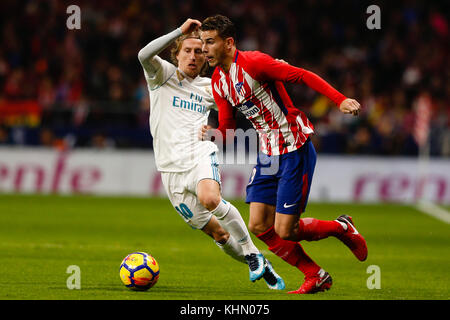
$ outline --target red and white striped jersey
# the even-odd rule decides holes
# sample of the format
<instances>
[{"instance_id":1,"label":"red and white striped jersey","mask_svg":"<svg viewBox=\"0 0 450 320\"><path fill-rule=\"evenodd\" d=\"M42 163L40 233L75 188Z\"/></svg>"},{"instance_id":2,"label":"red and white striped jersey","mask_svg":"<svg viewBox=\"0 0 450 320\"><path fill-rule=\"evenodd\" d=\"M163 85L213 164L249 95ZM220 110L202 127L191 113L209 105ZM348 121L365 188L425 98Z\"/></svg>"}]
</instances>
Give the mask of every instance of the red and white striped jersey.
<instances>
[{"instance_id":1,"label":"red and white striped jersey","mask_svg":"<svg viewBox=\"0 0 450 320\"><path fill-rule=\"evenodd\" d=\"M235 117L236 109L243 113L251 122L258 133L261 152L270 155L280 155L296 150L304 144L310 134L314 132L313 125L302 111L295 107L286 91L283 82L296 83L303 82L313 89L325 95L338 105L347 97L337 91L317 75L309 71L276 60L266 54L256 51L236 51L230 68L227 73L220 67L215 68L212 78L213 93L219 112L219 129L225 138L226 129L235 129L236 124Z\"/></svg>"}]
</instances>

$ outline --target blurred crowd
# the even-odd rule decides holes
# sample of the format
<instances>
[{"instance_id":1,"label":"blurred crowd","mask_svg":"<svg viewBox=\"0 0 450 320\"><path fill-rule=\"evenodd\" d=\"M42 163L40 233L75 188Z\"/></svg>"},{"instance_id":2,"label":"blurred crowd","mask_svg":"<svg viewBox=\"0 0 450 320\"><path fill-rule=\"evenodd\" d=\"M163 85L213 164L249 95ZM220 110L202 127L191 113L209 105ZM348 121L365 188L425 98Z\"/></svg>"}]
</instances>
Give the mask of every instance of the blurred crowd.
<instances>
[{"instance_id":1,"label":"blurred crowd","mask_svg":"<svg viewBox=\"0 0 450 320\"><path fill-rule=\"evenodd\" d=\"M418 1L375 1L381 10L381 29L369 29L365 23L370 14L366 12L369 2L354 0L333 1L327 0L230 1L226 0L192 1L183 0L75 1L23 1L1 0L0 8L0 145L42 145L60 148L73 147L117 148L151 148L151 139L148 129L149 97L143 73L136 52L151 40L176 28L189 17L200 19L219 13L229 16L237 25L237 47L242 50L260 50L294 65L316 72L344 94L358 100L363 108L359 117L344 115L328 100L302 85L286 85L294 103L309 116L316 128L315 145L318 152L336 154L413 155L418 154L418 145L414 137L418 101L424 97L428 98L431 113L430 128L431 155L450 157L450 127L449 4L444 2ZM67 6L77 4L81 10L81 30L67 30ZM36 104L37 108L21 107L22 112L15 112L24 101ZM244 128L250 125L240 116L239 125ZM160 56L169 59L169 53L165 51Z\"/></svg>"}]
</instances>

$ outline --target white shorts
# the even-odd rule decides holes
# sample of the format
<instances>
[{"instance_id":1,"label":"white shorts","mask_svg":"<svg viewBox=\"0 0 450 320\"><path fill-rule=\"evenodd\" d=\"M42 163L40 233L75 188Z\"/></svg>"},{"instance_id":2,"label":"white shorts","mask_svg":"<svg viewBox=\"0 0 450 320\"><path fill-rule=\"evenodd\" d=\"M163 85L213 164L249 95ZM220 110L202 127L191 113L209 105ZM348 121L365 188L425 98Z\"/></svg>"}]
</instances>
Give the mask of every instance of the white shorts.
<instances>
[{"instance_id":1,"label":"white shorts","mask_svg":"<svg viewBox=\"0 0 450 320\"><path fill-rule=\"evenodd\" d=\"M212 214L200 202L197 197L197 186L199 182L204 179L211 179L216 181L220 184L220 176L216 154L215 152L200 160L196 166L190 170L183 172L161 172L161 179L167 194L171 203L180 216L194 229L202 229L210 221Z\"/></svg>"}]
</instances>

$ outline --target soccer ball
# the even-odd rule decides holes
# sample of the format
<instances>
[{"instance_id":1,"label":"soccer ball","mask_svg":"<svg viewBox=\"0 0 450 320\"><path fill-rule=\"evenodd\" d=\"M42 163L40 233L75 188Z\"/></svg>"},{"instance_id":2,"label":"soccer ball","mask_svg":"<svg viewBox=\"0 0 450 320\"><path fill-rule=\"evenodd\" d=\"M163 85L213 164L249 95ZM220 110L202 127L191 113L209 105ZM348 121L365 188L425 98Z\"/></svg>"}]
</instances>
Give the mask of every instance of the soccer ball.
<instances>
[{"instance_id":1,"label":"soccer ball","mask_svg":"<svg viewBox=\"0 0 450 320\"><path fill-rule=\"evenodd\" d=\"M141 291L148 290L156 284L159 278L160 269L156 260L150 255L144 252L135 252L126 256L121 263L119 271L120 273L120 278L125 286L133 290L137 290Z\"/></svg>"}]
</instances>

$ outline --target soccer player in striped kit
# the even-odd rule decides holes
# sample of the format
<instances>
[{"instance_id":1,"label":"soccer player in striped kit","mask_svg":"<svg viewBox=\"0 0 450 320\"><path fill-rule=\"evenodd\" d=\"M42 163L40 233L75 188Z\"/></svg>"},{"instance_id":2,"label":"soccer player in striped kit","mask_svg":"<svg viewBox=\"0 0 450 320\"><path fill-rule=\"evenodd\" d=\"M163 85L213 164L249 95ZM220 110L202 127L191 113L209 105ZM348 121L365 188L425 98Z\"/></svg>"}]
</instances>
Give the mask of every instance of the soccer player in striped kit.
<instances>
[{"instance_id":1,"label":"soccer player in striped kit","mask_svg":"<svg viewBox=\"0 0 450 320\"><path fill-rule=\"evenodd\" d=\"M216 154L218 150L216 145L210 141L202 141L198 139L198 128L207 123L210 109L216 107L211 91L211 80L200 76L205 60L198 31L201 22L190 18L177 29L152 41L139 51L138 58L143 68L150 96L150 125L157 168L161 173L162 182L172 204L181 217L194 229L199 229L213 238L218 246L226 253L238 261L248 264L250 281L254 281L263 278L270 289L281 290L285 288L284 282L252 242L246 226L238 210L229 202L222 199L220 188L221 183ZM160 58L158 54L171 44L175 44L172 53L172 59L176 66Z\"/></svg>"},{"instance_id":2,"label":"soccer player in striped kit","mask_svg":"<svg viewBox=\"0 0 450 320\"><path fill-rule=\"evenodd\" d=\"M201 28L201 38L203 42L203 51L210 66L216 67L212 77L212 89L219 113L219 130L225 139L227 135L227 129L236 129L235 114L237 109L249 119L258 133L261 152L258 155L258 161L249 180L247 188L246 202L250 204L250 214L249 229L260 239L266 243L271 251L304 273L306 279L299 289L289 293L313 293L330 289L332 282L331 276L311 259L304 251L299 242L303 240L312 241L334 236L346 244L361 262L367 258L367 248L365 240L357 231L350 216L342 215L333 221L323 221L312 218L299 219L306 207L316 161L316 153L309 137L314 131L313 125L302 111L295 106L286 92L283 82L296 83L303 83L332 100L342 112L357 115L361 106L356 100L347 98L314 73L274 59L268 55L257 51L241 51L236 48L235 27L230 19L219 14L203 20ZM206 138L209 127L205 125L201 128L200 135ZM275 166L278 170L270 172Z\"/></svg>"}]
</instances>

